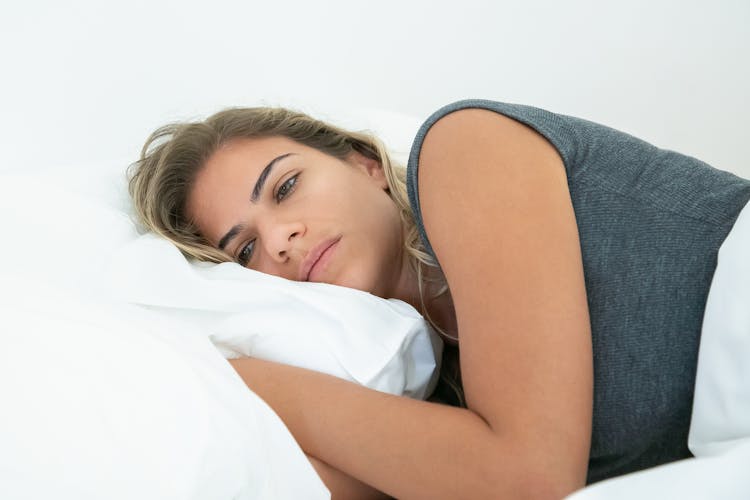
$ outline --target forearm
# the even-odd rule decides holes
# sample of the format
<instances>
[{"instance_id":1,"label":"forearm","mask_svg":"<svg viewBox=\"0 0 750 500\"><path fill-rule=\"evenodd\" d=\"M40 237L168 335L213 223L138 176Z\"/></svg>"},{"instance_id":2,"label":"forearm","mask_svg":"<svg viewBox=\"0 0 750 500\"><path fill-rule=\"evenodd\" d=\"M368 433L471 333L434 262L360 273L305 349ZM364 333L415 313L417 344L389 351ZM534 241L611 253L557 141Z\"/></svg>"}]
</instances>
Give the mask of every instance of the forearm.
<instances>
[{"instance_id":1,"label":"forearm","mask_svg":"<svg viewBox=\"0 0 750 500\"><path fill-rule=\"evenodd\" d=\"M326 375L280 364L245 358L231 362L248 385L280 415L304 450L340 470L398 498L499 498L516 497L526 491L533 475L518 440L498 435L476 414L468 410L398 397L370 390L349 382ZM544 478L537 477L544 491Z\"/></svg>"}]
</instances>

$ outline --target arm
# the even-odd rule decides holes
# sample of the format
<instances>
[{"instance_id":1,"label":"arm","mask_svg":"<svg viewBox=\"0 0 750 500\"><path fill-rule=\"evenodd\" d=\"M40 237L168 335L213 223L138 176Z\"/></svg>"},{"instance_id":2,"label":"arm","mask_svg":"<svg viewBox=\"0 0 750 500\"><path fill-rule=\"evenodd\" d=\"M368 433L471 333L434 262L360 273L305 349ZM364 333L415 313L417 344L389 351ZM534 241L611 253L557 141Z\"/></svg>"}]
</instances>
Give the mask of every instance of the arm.
<instances>
[{"instance_id":1,"label":"arm","mask_svg":"<svg viewBox=\"0 0 750 500\"><path fill-rule=\"evenodd\" d=\"M460 409L378 393L332 377L292 367L250 359L239 359L233 364L245 381L280 415L304 450L342 471L399 498L558 498L584 485L591 428L592 384L592 359L589 321L577 229L562 162L553 147L529 128L494 113L481 110L463 110L444 117L427 134L420 161L420 193L426 228L451 287L461 339L461 363L468 409Z\"/></svg>"},{"instance_id":2,"label":"arm","mask_svg":"<svg viewBox=\"0 0 750 500\"><path fill-rule=\"evenodd\" d=\"M309 460L324 483L331 493L331 500L386 500L391 498L382 493L354 478L349 476L312 456L308 455Z\"/></svg>"}]
</instances>

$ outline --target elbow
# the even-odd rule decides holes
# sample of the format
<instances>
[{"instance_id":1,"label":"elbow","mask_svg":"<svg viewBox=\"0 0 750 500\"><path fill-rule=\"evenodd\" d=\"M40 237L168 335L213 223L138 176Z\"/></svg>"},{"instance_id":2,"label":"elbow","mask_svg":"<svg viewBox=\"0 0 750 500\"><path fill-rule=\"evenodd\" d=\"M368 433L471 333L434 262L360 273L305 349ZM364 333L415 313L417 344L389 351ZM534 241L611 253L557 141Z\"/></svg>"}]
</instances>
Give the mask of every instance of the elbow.
<instances>
[{"instance_id":1,"label":"elbow","mask_svg":"<svg viewBox=\"0 0 750 500\"><path fill-rule=\"evenodd\" d=\"M510 448L518 459L517 478L518 498L541 499L561 499L585 487L588 469L590 442L576 437L566 438L559 432L552 440L548 434L528 435L519 440L513 440Z\"/></svg>"},{"instance_id":2,"label":"elbow","mask_svg":"<svg viewBox=\"0 0 750 500\"><path fill-rule=\"evenodd\" d=\"M512 497L539 500L560 500L585 486L585 470L582 476L579 472L571 472L568 467L555 467L550 463L537 464L533 463L527 465L519 474L516 484L517 492Z\"/></svg>"},{"instance_id":3,"label":"elbow","mask_svg":"<svg viewBox=\"0 0 750 500\"><path fill-rule=\"evenodd\" d=\"M515 497L519 498L539 500L559 500L564 498L583 487L585 484L575 484L548 479L543 476L547 475L542 471L538 471L533 479L528 479L522 482L519 486L519 494Z\"/></svg>"},{"instance_id":4,"label":"elbow","mask_svg":"<svg viewBox=\"0 0 750 500\"><path fill-rule=\"evenodd\" d=\"M586 476L586 466L575 466L569 462L560 463L560 461L550 460L551 456L542 456L538 453L520 453L516 454L507 454L495 461L487 461L495 465L484 470L482 475L485 480L482 491L476 498L506 498L538 500L559 500L584 487ZM499 469L503 469L507 473L498 473Z\"/></svg>"}]
</instances>

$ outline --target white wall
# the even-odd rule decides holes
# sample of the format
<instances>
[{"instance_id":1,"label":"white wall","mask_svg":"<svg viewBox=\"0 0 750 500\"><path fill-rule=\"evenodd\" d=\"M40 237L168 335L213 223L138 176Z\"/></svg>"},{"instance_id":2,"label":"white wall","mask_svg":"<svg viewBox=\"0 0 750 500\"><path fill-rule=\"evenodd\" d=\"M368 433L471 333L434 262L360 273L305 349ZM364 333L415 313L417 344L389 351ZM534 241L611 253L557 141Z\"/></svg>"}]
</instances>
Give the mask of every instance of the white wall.
<instances>
[{"instance_id":1,"label":"white wall","mask_svg":"<svg viewBox=\"0 0 750 500\"><path fill-rule=\"evenodd\" d=\"M662 146L697 156L717 166L750 177L750 163L745 152L750 138L750 62L750 2L746 0L630 0L621 3L592 0L545 1L437 0L430 1L384 0L367 2L351 0L286 1L172 0L107 2L94 0L0 0L0 152L0 170L134 158L148 133L164 121L202 116L227 105L270 104L288 105L323 115L354 107L390 109L423 118L440 105L463 97L479 97L530 104L599 121L635 134Z\"/></svg>"}]
</instances>

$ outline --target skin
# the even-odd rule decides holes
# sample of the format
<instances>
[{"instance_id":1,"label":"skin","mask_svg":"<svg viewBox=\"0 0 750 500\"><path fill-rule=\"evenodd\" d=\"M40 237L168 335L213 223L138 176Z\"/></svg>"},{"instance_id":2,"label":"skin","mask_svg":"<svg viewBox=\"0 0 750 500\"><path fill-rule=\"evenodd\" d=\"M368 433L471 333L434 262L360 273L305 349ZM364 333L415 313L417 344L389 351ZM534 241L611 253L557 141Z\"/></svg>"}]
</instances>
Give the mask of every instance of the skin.
<instances>
[{"instance_id":1,"label":"skin","mask_svg":"<svg viewBox=\"0 0 750 500\"><path fill-rule=\"evenodd\" d=\"M454 112L438 121L426 135L420 158L419 192L426 230L449 284L461 343L460 361L468 410L378 393L340 379L289 366L247 358L231 361L238 374L280 415L306 453L345 478L354 478L396 498L560 498L584 485L590 444L592 400L592 358L590 326L577 228L562 160L554 148L533 130L497 113L473 109ZM229 202L225 212L210 196L237 183L218 167L212 184L211 160L196 182L193 210L203 218L202 211L217 211L215 232L208 219L201 219L212 242L242 217L254 217L261 236L288 244L301 235L329 236L329 231L339 232L351 241L326 277L337 283L351 283L379 293L413 300L414 288L401 260L391 260L398 238L379 224L392 227L392 211L377 180L377 166L361 167L359 177L329 161L306 156L304 167L311 174L327 177L329 204L316 207L310 202L325 203L324 196L311 198L289 218L247 204L250 187ZM285 257L298 259L295 248L279 244L268 248L281 270ZM241 155L248 169L256 165L247 156ZM354 253L371 245L374 253ZM287 228L274 238L273 227ZM350 491L341 498L360 496Z\"/></svg>"}]
</instances>

